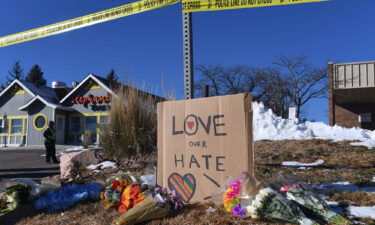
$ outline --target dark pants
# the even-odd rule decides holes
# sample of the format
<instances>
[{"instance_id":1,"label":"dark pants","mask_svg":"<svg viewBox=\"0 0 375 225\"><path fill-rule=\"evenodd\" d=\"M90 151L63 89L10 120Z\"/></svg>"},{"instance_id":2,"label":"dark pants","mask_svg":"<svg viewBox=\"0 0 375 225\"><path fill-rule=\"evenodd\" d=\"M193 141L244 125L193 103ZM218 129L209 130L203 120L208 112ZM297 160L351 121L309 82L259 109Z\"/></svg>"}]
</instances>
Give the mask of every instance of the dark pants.
<instances>
[{"instance_id":1,"label":"dark pants","mask_svg":"<svg viewBox=\"0 0 375 225\"><path fill-rule=\"evenodd\" d=\"M54 141L45 141L46 155L46 162L50 162L51 158L53 161L53 162L57 162L56 154L55 143Z\"/></svg>"}]
</instances>

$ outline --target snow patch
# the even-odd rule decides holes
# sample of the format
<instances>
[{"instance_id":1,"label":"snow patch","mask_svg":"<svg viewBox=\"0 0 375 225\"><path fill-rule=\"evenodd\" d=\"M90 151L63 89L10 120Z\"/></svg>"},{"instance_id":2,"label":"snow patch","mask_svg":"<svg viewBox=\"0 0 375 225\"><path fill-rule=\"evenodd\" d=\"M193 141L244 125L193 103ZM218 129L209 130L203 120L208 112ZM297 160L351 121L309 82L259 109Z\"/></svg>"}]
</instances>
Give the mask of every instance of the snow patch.
<instances>
[{"instance_id":1,"label":"snow patch","mask_svg":"<svg viewBox=\"0 0 375 225\"><path fill-rule=\"evenodd\" d=\"M262 103L253 102L253 119L254 139L255 141L262 140L306 140L314 138L325 139L332 139L333 141L354 140L360 141L351 144L355 146L366 146L369 148L375 147L375 131L366 130L358 128L344 128L340 126L330 126L321 122L300 122L296 119L284 119L275 115L271 109L267 109Z\"/></svg>"},{"instance_id":2,"label":"snow patch","mask_svg":"<svg viewBox=\"0 0 375 225\"><path fill-rule=\"evenodd\" d=\"M326 161L320 159L312 163L302 163L294 161L288 161L282 162L282 165L285 166L300 167L300 169L305 169L305 167L321 165L322 164Z\"/></svg>"},{"instance_id":3,"label":"snow patch","mask_svg":"<svg viewBox=\"0 0 375 225\"><path fill-rule=\"evenodd\" d=\"M367 218L375 219L375 206L370 207L360 206L349 206L347 209L350 214L351 215L356 217Z\"/></svg>"},{"instance_id":4,"label":"snow patch","mask_svg":"<svg viewBox=\"0 0 375 225\"><path fill-rule=\"evenodd\" d=\"M108 168L116 168L116 163L114 162L109 161L105 161L101 163L96 165L92 165L92 164L86 168L93 170L96 170L98 168L103 168L101 169Z\"/></svg>"},{"instance_id":5,"label":"snow patch","mask_svg":"<svg viewBox=\"0 0 375 225\"><path fill-rule=\"evenodd\" d=\"M344 192L342 191L361 192L375 192L375 186L366 186L360 187L356 185L352 184L348 182L338 182L336 183L326 183L315 185L316 188L320 189L324 192L328 192L328 193L333 191Z\"/></svg>"},{"instance_id":6,"label":"snow patch","mask_svg":"<svg viewBox=\"0 0 375 225\"><path fill-rule=\"evenodd\" d=\"M66 151L79 151L83 150L83 146L75 146L75 147L63 149Z\"/></svg>"}]
</instances>

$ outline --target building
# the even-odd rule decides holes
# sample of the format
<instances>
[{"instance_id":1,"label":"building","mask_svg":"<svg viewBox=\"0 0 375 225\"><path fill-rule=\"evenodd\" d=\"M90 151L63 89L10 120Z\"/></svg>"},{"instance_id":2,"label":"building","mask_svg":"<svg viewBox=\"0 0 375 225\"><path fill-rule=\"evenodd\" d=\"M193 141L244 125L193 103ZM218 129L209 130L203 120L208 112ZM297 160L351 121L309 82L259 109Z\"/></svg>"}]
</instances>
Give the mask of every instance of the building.
<instances>
[{"instance_id":1,"label":"building","mask_svg":"<svg viewBox=\"0 0 375 225\"><path fill-rule=\"evenodd\" d=\"M0 93L0 146L5 146L44 145L43 131L47 126L50 120L55 121L57 136L56 144L81 144L85 131L89 131L91 144L100 142L98 132L100 127L109 121L109 112L111 105L111 100L114 95L113 91L110 87L108 80L90 73L84 80L78 83L75 81L73 87L69 88L62 82L53 82L51 87L41 87L25 81L15 80Z\"/></svg>"},{"instance_id":2,"label":"building","mask_svg":"<svg viewBox=\"0 0 375 225\"><path fill-rule=\"evenodd\" d=\"M356 127L373 130L375 129L375 61L368 62L342 63L328 63L329 89L329 122L331 126L338 125L349 128Z\"/></svg>"}]
</instances>

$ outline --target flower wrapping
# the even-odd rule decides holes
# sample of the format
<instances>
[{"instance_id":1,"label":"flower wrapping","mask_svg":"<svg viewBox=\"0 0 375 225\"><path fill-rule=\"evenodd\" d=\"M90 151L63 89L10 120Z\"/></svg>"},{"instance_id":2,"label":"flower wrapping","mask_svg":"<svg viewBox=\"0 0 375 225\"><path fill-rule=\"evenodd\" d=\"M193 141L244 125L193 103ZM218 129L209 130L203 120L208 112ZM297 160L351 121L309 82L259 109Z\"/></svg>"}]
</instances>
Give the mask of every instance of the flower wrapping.
<instances>
[{"instance_id":1,"label":"flower wrapping","mask_svg":"<svg viewBox=\"0 0 375 225\"><path fill-rule=\"evenodd\" d=\"M103 184L97 183L92 182L81 185L74 184L63 187L58 191L50 191L45 195L36 200L34 204L35 208L39 210L45 210L49 212L56 212L66 210L70 208L77 203L87 200L100 200L100 191L103 187Z\"/></svg>"},{"instance_id":2,"label":"flower wrapping","mask_svg":"<svg viewBox=\"0 0 375 225\"><path fill-rule=\"evenodd\" d=\"M306 217L305 215L297 205L279 194L271 188L265 188L260 190L256 197L252 200L251 204L246 207L247 212L251 215L252 218L259 218L268 220L272 220L288 222L297 223L303 225L308 225L317 224L316 222Z\"/></svg>"},{"instance_id":3,"label":"flower wrapping","mask_svg":"<svg viewBox=\"0 0 375 225\"><path fill-rule=\"evenodd\" d=\"M147 195L145 199L138 204L135 204L134 207L127 211L122 215L111 223L114 225L130 225L148 221L154 219L166 217L171 211L176 211L182 208L183 204L182 200L177 196L175 192L171 193L167 193L167 189L156 188L153 193Z\"/></svg>"},{"instance_id":4,"label":"flower wrapping","mask_svg":"<svg viewBox=\"0 0 375 225\"><path fill-rule=\"evenodd\" d=\"M333 211L331 209L327 203L316 193L310 185L304 182L299 181L294 183L288 184L281 187L279 193L285 196L290 200L294 201L310 210L329 223L334 224L342 225L347 224L352 224L352 222L346 219L340 215Z\"/></svg>"}]
</instances>

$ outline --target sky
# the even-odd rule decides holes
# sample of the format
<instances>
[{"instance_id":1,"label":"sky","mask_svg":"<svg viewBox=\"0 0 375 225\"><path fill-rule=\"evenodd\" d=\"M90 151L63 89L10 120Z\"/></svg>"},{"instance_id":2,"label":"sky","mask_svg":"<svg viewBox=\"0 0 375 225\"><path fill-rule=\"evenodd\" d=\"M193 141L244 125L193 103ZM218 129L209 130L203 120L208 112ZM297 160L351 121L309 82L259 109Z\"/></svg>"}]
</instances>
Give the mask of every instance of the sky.
<instances>
[{"instance_id":1,"label":"sky","mask_svg":"<svg viewBox=\"0 0 375 225\"><path fill-rule=\"evenodd\" d=\"M375 0L332 0L328 2L323 2L292 5L193 13L193 38L194 64L233 66L244 65L259 67L270 66L276 55L306 55L311 63L318 67L324 67L328 61L341 62L375 61L375 31L374 26ZM35 63L39 65L50 85L52 81L63 81L70 85L72 81L81 81L88 73L104 76L113 68L123 81L131 80L159 95L173 90L177 99L183 99L183 75L182 20L181 3L98 24L84 28L15 45L0 48L0 82L4 81L15 61L19 60L26 74ZM5 36L126 4L133 1L121 0L66 0L62 1L40 0L2 0L0 11L0 36ZM317 99L307 104L305 116L310 120L328 122L328 104L326 99ZM196 73L195 80L200 79Z\"/></svg>"}]
</instances>

